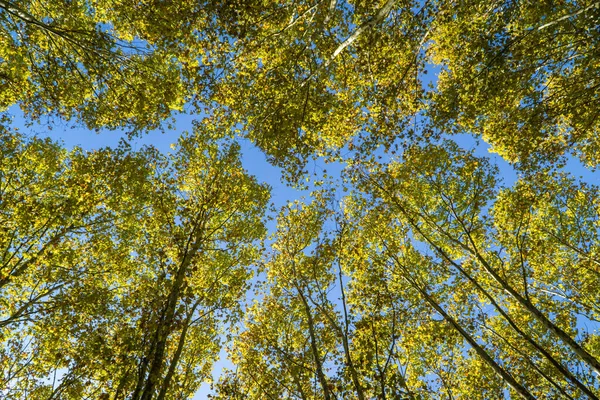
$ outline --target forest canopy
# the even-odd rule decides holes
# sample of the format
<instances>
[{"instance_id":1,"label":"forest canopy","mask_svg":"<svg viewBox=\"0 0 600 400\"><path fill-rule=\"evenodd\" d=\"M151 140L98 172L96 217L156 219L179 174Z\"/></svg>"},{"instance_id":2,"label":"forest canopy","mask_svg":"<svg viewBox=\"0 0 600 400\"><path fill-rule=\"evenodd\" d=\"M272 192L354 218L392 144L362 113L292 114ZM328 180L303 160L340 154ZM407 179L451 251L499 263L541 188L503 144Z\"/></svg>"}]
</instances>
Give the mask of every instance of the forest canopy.
<instances>
[{"instance_id":1,"label":"forest canopy","mask_svg":"<svg viewBox=\"0 0 600 400\"><path fill-rule=\"evenodd\" d=\"M139 0L0 0L0 397L8 399L101 399L162 400L206 397L216 399L482 399L537 398L598 399L600 395L600 190L595 172L600 162L600 1L299 0ZM118 145L86 149L66 146L59 136L45 137L40 131L54 125L121 137ZM251 143L280 174L263 182L249 172L243 148ZM130 143L158 129L173 140L170 152L150 144L139 148ZM183 116L194 122L187 132L177 128ZM274 182L279 178L289 189L278 193Z\"/></svg>"}]
</instances>

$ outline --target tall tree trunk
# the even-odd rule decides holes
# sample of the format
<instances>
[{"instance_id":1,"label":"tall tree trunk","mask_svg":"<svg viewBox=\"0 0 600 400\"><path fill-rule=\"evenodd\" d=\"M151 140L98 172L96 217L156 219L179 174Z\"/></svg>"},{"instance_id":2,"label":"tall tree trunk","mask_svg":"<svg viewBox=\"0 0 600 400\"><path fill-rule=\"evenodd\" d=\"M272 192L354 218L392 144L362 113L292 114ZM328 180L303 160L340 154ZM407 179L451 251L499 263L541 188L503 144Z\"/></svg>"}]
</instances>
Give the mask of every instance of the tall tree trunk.
<instances>
[{"instance_id":1,"label":"tall tree trunk","mask_svg":"<svg viewBox=\"0 0 600 400\"><path fill-rule=\"evenodd\" d=\"M170 384L172 378L174 374L183 350L185 343L187 332L190 326L191 320L196 309L200 302L196 302L193 306L191 310L186 319L186 322L182 329L179 340L177 349L169 366L168 372L163 380L159 394L156 400L164 400Z\"/></svg>"},{"instance_id":2,"label":"tall tree trunk","mask_svg":"<svg viewBox=\"0 0 600 400\"><path fill-rule=\"evenodd\" d=\"M310 308L310 307L303 293L300 288L296 287L304 307L307 319L310 337L311 349L315 363L316 370L319 381L322 388L325 400L331 400L331 395L329 389L327 380L323 370L322 363L319 354L317 344L316 335L314 327L314 322Z\"/></svg>"},{"instance_id":3,"label":"tall tree trunk","mask_svg":"<svg viewBox=\"0 0 600 400\"><path fill-rule=\"evenodd\" d=\"M159 380L164 361L167 341L169 336L179 298L185 282L185 277L193 258L197 254L201 247L202 241L200 237L204 227L204 222L199 222L188 236L181 262L176 274L165 306L164 313L156 329L156 338L153 342L153 347L149 362L150 368L143 387L139 400L151 400L156 390L156 387ZM133 400L138 400L138 397L133 396Z\"/></svg>"}]
</instances>

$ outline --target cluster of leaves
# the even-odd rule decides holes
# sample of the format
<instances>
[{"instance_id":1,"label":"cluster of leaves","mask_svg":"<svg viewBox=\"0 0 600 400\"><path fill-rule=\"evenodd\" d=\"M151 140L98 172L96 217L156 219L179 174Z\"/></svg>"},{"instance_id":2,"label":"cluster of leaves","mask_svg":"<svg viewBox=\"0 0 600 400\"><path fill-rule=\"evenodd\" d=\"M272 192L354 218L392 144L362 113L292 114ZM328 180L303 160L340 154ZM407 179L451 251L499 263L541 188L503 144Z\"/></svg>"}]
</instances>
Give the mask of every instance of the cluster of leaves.
<instances>
[{"instance_id":1,"label":"cluster of leaves","mask_svg":"<svg viewBox=\"0 0 600 400\"><path fill-rule=\"evenodd\" d=\"M67 150L52 140L23 137L7 118L0 119L0 396L10 399L190 399L203 381L210 381L213 366L226 342L231 365L213 385L213 399L297 399L560 398L599 398L600 387L600 189L560 170L571 155L592 169L599 165L600 1L308 0L174 1L0 0L0 112L19 106L32 124L44 117L75 121L95 130L124 128L129 135L155 129L184 108L197 117L193 133L183 133L168 156L151 147L134 152L125 141L117 148ZM294 186L305 176L310 159L336 163L342 172L335 181L308 183L322 189L280 208L267 250L264 246L269 189L243 169L238 137L250 139ZM499 171L485 158L463 149L450 139L456 134L476 135L520 172L514 185L503 188Z\"/></svg>"}]
</instances>

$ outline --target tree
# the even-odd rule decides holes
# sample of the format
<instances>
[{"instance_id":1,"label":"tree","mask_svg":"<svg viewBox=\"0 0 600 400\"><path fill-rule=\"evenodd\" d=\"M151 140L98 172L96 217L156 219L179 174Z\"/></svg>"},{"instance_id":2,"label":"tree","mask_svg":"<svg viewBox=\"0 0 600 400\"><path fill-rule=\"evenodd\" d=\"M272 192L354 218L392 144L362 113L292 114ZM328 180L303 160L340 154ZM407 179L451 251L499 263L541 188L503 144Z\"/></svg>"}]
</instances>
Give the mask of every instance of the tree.
<instances>
[{"instance_id":1,"label":"tree","mask_svg":"<svg viewBox=\"0 0 600 400\"><path fill-rule=\"evenodd\" d=\"M217 81L211 98L217 105L221 105L228 121L249 138L270 157L271 161L288 172L290 178L297 179L309 158L322 156L332 160L339 159L341 150L349 146L367 151L382 145L389 146L399 137L410 136L414 117L422 108L423 91L420 73L424 68L424 45L433 6L432 2L382 0L374 2L354 2L317 0L283 4L278 1L244 1L243 5L230 3L220 11L218 20L233 43L222 77Z\"/></svg>"},{"instance_id":2,"label":"tree","mask_svg":"<svg viewBox=\"0 0 600 400\"><path fill-rule=\"evenodd\" d=\"M41 248L33 262L15 253L22 246L15 237L6 246L7 261L11 274L2 294L9 307L4 323L4 333L6 369L3 373L3 394L8 398L80 398L85 396L141 399L189 396L210 373L210 368L219 351L220 333L226 323L236 321L238 299L243 295L250 273L248 267L257 255L256 243L263 235L262 217L269 190L244 172L239 161L239 148L234 144L221 146L198 142L199 133L181 140L178 152L169 160L150 149L138 154L126 151L109 161L94 165L80 152L81 162L110 169L108 174L96 169L95 180L113 176L120 185L90 213L88 224L76 224L64 234L64 224L57 229L66 237L60 243L49 227L42 238L28 246ZM8 174L6 186L52 194L51 189L60 189L60 170L47 170L43 164L28 173L23 153L41 157L55 168L64 168L65 164L51 158L49 151L62 152L57 145L37 141L25 146L12 137L16 144L9 157L21 161L19 170L29 175L30 182ZM23 216L23 231L38 232L45 220ZM52 221L63 215L53 199L47 198L52 205L48 219ZM43 257L49 246L57 259ZM22 266L13 267L10 260L19 258ZM140 185L134 192L129 185L132 180ZM117 166L119 162L126 164L121 175ZM30 262L29 274L19 273ZM17 292L23 296L22 307L17 301ZM102 192L96 188L90 192L99 196ZM43 145L45 153L35 150ZM7 212L11 203L3 203Z\"/></svg>"},{"instance_id":3,"label":"tree","mask_svg":"<svg viewBox=\"0 0 600 400\"><path fill-rule=\"evenodd\" d=\"M182 110L184 103L191 97L190 84L198 67L197 54L192 50L181 51L181 39L190 36L197 13L194 2L171 4L158 1L153 2L103 1L91 3L84 1L15 1L3 0L0 4L0 77L0 111L14 105L19 105L28 118L39 121L41 117L52 115L68 120L75 119L91 129L125 128L134 133L159 128L174 110ZM196 85L192 91L200 91Z\"/></svg>"},{"instance_id":4,"label":"tree","mask_svg":"<svg viewBox=\"0 0 600 400\"><path fill-rule=\"evenodd\" d=\"M566 288L581 287L580 278L585 279L585 270L578 266L579 273L567 276L562 273L567 259L577 265L589 263L585 243L597 234L596 229L588 230L599 215L581 210L576 219L562 218L560 224L549 223L548 216L561 214L558 210L584 196L594 204L597 188L585 186L578 187L566 177L553 178L541 175L518 183L515 190L528 186L527 196L537 204L523 205L524 199L510 190L504 190L496 197L494 190L494 172L486 161L465 153L451 143L440 147L415 148L405 154L404 162L391 164L384 170L371 173L358 172L359 179L372 191L375 203L389 210L390 218L408 229L408 236L415 239L414 248L430 249L432 259L444 267L446 275L442 287L463 284L468 287L452 290L461 300L459 304L472 304L472 311L459 313L468 320L458 323L462 329L479 325L483 330L480 337L488 337L490 341L502 340L507 352L517 352L510 356L511 366L519 359L526 363L516 376L526 378L531 367L548 382L549 387L534 396L545 396L548 390L574 397L580 396L580 391L592 398L598 394L593 375L597 369L598 355L596 347L582 343L581 338L594 337L598 334L583 331L574 323L580 314L568 296L558 296L547 288L547 274L561 274L560 285ZM441 312L429 298L430 272L421 278L428 284L421 284L411 275L405 277L437 311ZM391 261L405 275L414 274L395 252L392 239L386 237L382 246L391 250ZM539 376L533 376L529 387L540 387ZM544 251L555 247L558 257L553 257ZM579 231L576 235L565 236L564 229ZM525 346L538 354L534 357L519 346ZM586 314L590 321L597 319L596 315ZM545 219L544 223L533 223L538 218ZM493 211L488 215L486 208L491 206ZM490 315L486 307L498 315ZM452 318L444 317L453 326ZM541 366L535 362L539 358Z\"/></svg>"},{"instance_id":5,"label":"tree","mask_svg":"<svg viewBox=\"0 0 600 400\"><path fill-rule=\"evenodd\" d=\"M145 160L142 154L125 155L122 149L103 149L87 154L77 149L69 152L48 140L35 139L27 140L17 132L3 129L1 133L2 148L0 181L2 218L0 291L2 300L0 329L3 346L2 357L2 395L20 397L29 392L29 377L41 372L42 376L56 362L63 362L61 353L52 353L53 346L43 350L38 347L40 342L56 336L51 326L47 331L38 331L47 318L59 315L72 313L85 305L90 308L98 304L98 297L107 297L106 289L114 282L111 278L101 281L110 274L109 263L90 266L89 261L94 255L110 249L115 222L139 210L138 199L144 188ZM52 363L47 365L43 357L44 352L53 355ZM122 250L115 244L115 254Z\"/></svg>"},{"instance_id":6,"label":"tree","mask_svg":"<svg viewBox=\"0 0 600 400\"><path fill-rule=\"evenodd\" d=\"M433 62L443 66L433 100L432 113L442 129L458 132L472 132L481 136L506 160L535 168L544 163L553 163L569 153L579 157L587 166L598 166L598 94L596 78L598 73L597 54L599 36L597 28L600 6L599 2L529 2L523 3L499 1L486 4L475 2L463 2L458 8L451 8L451 2L442 1L431 33Z\"/></svg>"},{"instance_id":7,"label":"tree","mask_svg":"<svg viewBox=\"0 0 600 400\"><path fill-rule=\"evenodd\" d=\"M320 233L323 220L326 216L325 198L317 194L313 203L303 207L300 203L290 204L278 217L278 237L273 244L274 254L265 266L268 282L260 291L261 298L248 310L246 328L236 341L233 356L238 368L236 376L236 385L231 388L227 386L233 378L231 374L218 388L222 398L228 398L234 393L243 393L248 398L288 398L296 396L305 399L321 397L332 400L335 381L327 373L333 360L337 360L339 356L335 332L330 330L330 322L326 316L333 312L332 305L325 297L334 278L328 270L327 255L323 255L323 248L317 245L313 252L309 250Z\"/></svg>"}]
</instances>

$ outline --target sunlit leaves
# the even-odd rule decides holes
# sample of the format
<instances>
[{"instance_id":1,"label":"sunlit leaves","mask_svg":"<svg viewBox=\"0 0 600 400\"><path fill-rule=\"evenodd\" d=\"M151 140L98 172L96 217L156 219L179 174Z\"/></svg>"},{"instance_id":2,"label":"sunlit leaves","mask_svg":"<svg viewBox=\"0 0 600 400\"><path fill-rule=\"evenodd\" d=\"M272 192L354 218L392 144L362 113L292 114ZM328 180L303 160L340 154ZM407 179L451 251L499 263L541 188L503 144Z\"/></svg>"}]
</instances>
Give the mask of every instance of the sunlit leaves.
<instances>
[{"instance_id":1,"label":"sunlit leaves","mask_svg":"<svg viewBox=\"0 0 600 400\"><path fill-rule=\"evenodd\" d=\"M168 155L150 146L134 152L123 140L117 149L67 150L52 141L24 137L3 124L0 134L0 380L0 393L6 398L129 398L137 400L189 398L203 381L210 380L211 368L226 342L232 366L213 388L219 398L385 399L400 398L598 398L599 319L598 188L558 171L572 153L589 166L597 166L597 47L598 4L570 2L330 1L58 1L0 2L0 109L20 106L28 123L48 117L80 122L95 130L125 128L130 135L161 127L175 110L196 113L193 132L182 134ZM317 190L280 208L266 249L264 217L270 189L244 171L239 136L248 139L282 170L287 183L298 184L312 161L335 162L341 178L306 183ZM518 169L515 184L501 188L498 168L485 157L445 139L453 133L476 135Z\"/></svg>"}]
</instances>

